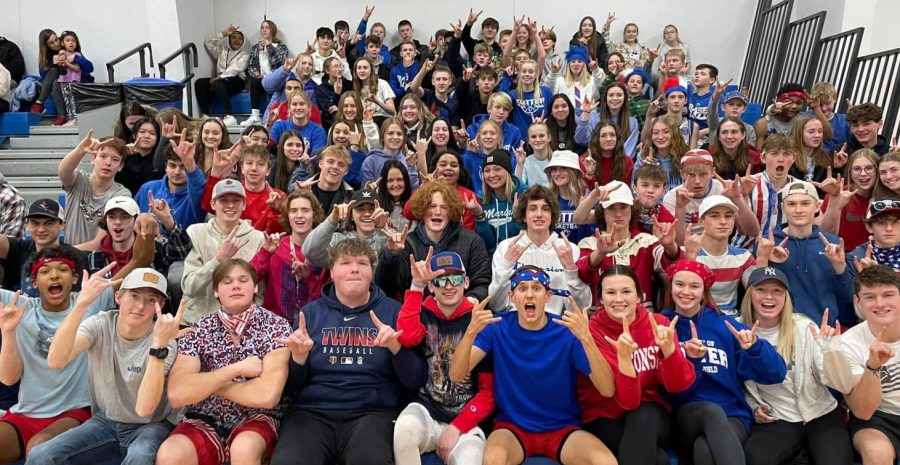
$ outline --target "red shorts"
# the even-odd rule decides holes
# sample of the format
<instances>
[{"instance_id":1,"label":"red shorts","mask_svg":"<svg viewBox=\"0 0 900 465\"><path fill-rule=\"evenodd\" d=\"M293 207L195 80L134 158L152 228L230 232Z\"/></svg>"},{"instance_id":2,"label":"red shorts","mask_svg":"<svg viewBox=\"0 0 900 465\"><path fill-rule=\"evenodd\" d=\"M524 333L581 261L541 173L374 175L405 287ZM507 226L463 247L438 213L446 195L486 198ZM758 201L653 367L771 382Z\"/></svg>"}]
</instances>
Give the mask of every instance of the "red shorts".
<instances>
[{"instance_id":1,"label":"red shorts","mask_svg":"<svg viewBox=\"0 0 900 465\"><path fill-rule=\"evenodd\" d=\"M229 449L235 437L242 432L252 431L260 435L266 444L264 458L269 458L272 454L277 437L278 421L266 415L254 415L242 421L233 428L225 442L213 427L203 421L195 419L185 419L174 428L170 435L181 434L187 437L193 444L197 454L198 465L218 465L226 462L230 454Z\"/></svg>"},{"instance_id":2,"label":"red shorts","mask_svg":"<svg viewBox=\"0 0 900 465\"><path fill-rule=\"evenodd\" d=\"M526 458L536 455L541 455L558 462L560 458L561 450L570 435L581 428L574 426L565 427L557 430L539 433L527 432L516 426L510 423L504 422L496 422L494 426L494 430L503 429L507 429L513 434L520 444Z\"/></svg>"},{"instance_id":3,"label":"red shorts","mask_svg":"<svg viewBox=\"0 0 900 465\"><path fill-rule=\"evenodd\" d=\"M18 436L20 451L24 454L26 445L30 442L33 437L57 421L66 418L72 418L78 420L81 424L91 418L91 411L90 407L84 407L67 411L53 417L45 418L37 418L9 412L0 417L0 421L6 422L12 425L16 431Z\"/></svg>"}]
</instances>

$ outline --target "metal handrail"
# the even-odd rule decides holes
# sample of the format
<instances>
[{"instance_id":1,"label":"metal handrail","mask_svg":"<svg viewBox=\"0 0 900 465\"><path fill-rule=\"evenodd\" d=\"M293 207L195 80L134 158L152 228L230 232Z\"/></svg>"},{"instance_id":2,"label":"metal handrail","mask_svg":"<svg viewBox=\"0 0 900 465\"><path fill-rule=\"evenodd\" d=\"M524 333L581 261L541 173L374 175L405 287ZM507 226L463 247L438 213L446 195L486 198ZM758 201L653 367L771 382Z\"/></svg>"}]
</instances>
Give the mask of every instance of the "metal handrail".
<instances>
[{"instance_id":1,"label":"metal handrail","mask_svg":"<svg viewBox=\"0 0 900 465\"><path fill-rule=\"evenodd\" d=\"M135 54L139 54L141 77L149 77L149 75L146 71L145 58L145 49L149 53L150 67L154 66L153 60L152 45L148 42L140 45L128 51L116 58L106 64L110 84L111 83L115 82L114 71L114 66Z\"/></svg>"},{"instance_id":2,"label":"metal handrail","mask_svg":"<svg viewBox=\"0 0 900 465\"><path fill-rule=\"evenodd\" d=\"M180 82L186 85L187 95L188 115L193 117L192 96L193 89L191 82L195 76L193 69L199 67L198 54L196 44L192 42L186 44L158 63L157 66L161 80L166 78L166 70L165 66L179 56L183 57L183 65L185 76Z\"/></svg>"}]
</instances>

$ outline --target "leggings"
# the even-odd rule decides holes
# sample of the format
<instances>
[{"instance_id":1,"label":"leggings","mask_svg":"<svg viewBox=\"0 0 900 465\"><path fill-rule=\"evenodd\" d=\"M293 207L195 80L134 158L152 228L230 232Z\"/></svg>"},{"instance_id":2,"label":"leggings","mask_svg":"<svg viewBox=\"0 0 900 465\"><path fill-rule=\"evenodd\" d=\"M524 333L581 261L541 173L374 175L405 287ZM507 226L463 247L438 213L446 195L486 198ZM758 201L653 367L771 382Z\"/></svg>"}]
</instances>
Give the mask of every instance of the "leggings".
<instances>
[{"instance_id":1,"label":"leggings","mask_svg":"<svg viewBox=\"0 0 900 465\"><path fill-rule=\"evenodd\" d=\"M629 412L622 418L616 419L600 418L584 425L583 429L598 437L611 451L617 457L619 465L666 465L670 463L666 450L669 433L670 416L666 408L659 404L651 402L643 402L636 410Z\"/></svg>"},{"instance_id":2,"label":"leggings","mask_svg":"<svg viewBox=\"0 0 900 465\"><path fill-rule=\"evenodd\" d=\"M252 109L256 109L262 112L267 107L270 99L270 95L265 90L262 84L262 78L249 77L249 84Z\"/></svg>"},{"instance_id":3,"label":"leggings","mask_svg":"<svg viewBox=\"0 0 900 465\"><path fill-rule=\"evenodd\" d=\"M211 79L205 78L199 79L195 81L195 91L198 104L202 113L208 115L211 113L211 99L215 98L221 103L226 115L231 115L233 111L230 101L231 96L239 93L244 89L245 83L243 79L239 77L232 76L232 77L221 78L210 84Z\"/></svg>"},{"instance_id":4,"label":"leggings","mask_svg":"<svg viewBox=\"0 0 900 465\"><path fill-rule=\"evenodd\" d=\"M836 465L853 463L852 447L847 427L837 407L830 412L804 424L799 422L795 423L779 420L771 423L755 424L745 445L745 451L748 465L774 465L789 464L804 448L812 464L817 465Z\"/></svg>"},{"instance_id":5,"label":"leggings","mask_svg":"<svg viewBox=\"0 0 900 465\"><path fill-rule=\"evenodd\" d=\"M681 455L680 460L697 465L742 465L746 463L742 445L748 435L743 423L737 418L727 417L723 409L718 405L708 402L692 402L683 405L674 412L674 429L677 437Z\"/></svg>"},{"instance_id":6,"label":"leggings","mask_svg":"<svg viewBox=\"0 0 900 465\"><path fill-rule=\"evenodd\" d=\"M60 69L56 66L50 66L42 83L41 91L38 97L37 102L45 103L48 96L52 98L56 107L59 116L65 116L67 113L65 103L61 89L61 85L58 81L60 74Z\"/></svg>"}]
</instances>

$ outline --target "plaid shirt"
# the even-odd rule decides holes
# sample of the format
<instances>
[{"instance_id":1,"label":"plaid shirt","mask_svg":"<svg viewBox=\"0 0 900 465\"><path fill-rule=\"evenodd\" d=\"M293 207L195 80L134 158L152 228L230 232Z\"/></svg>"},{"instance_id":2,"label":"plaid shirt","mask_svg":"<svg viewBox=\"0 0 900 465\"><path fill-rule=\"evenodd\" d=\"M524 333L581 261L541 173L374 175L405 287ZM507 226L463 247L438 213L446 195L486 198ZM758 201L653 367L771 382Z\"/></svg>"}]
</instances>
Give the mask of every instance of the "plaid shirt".
<instances>
[{"instance_id":1,"label":"plaid shirt","mask_svg":"<svg viewBox=\"0 0 900 465\"><path fill-rule=\"evenodd\" d=\"M280 42L267 45L266 50L270 67L272 71L282 66L288 53L288 50L285 44ZM251 47L248 69L249 77L255 77L257 73L260 73L259 48L258 42Z\"/></svg>"},{"instance_id":2,"label":"plaid shirt","mask_svg":"<svg viewBox=\"0 0 900 465\"><path fill-rule=\"evenodd\" d=\"M5 180L0 173L0 234L13 237L20 238L24 238L24 227L25 223L24 219L26 211L26 202L15 188Z\"/></svg>"}]
</instances>

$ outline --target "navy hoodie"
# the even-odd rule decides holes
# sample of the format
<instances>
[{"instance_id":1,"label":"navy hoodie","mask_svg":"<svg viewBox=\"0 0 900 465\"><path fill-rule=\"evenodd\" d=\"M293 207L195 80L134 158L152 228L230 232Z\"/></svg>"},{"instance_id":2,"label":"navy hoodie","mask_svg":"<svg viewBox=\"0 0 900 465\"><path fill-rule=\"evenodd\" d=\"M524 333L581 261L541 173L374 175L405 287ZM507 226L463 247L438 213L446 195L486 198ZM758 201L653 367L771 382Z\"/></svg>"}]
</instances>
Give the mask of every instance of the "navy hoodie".
<instances>
[{"instance_id":1,"label":"navy hoodie","mask_svg":"<svg viewBox=\"0 0 900 465\"><path fill-rule=\"evenodd\" d=\"M749 329L733 317L721 315L711 308L706 307L692 317L680 316L676 326L678 341L687 341L691 339L690 321L693 321L697 329L698 337L703 342L707 349L706 355L701 359L687 358L694 364L696 379L692 386L686 390L679 393L668 393L667 398L675 409L688 402L709 402L720 406L728 417L740 419L748 431L751 425L752 412L745 399L743 388L743 381L751 380L763 385L778 384L784 381L787 369L784 359L770 343L760 337L749 349L744 350L724 323L728 320L737 330ZM676 316L675 310L669 309L661 313L671 320Z\"/></svg>"},{"instance_id":2,"label":"navy hoodie","mask_svg":"<svg viewBox=\"0 0 900 465\"><path fill-rule=\"evenodd\" d=\"M831 263L824 254L824 245L819 236L820 228L814 224L812 234L805 238L799 238L787 235L781 227L776 227L773 234L775 244L780 244L785 237L789 237L786 247L790 253L788 259L783 263L770 262L770 265L784 272L790 284L790 293L793 300L795 311L805 315L815 322L821 321L824 308L829 308L829 323L833 326L836 319L847 325L852 325L856 319L852 303L854 291L849 267L840 275L836 274ZM839 238L825 231L824 236L833 244L838 244Z\"/></svg>"},{"instance_id":3,"label":"navy hoodie","mask_svg":"<svg viewBox=\"0 0 900 465\"><path fill-rule=\"evenodd\" d=\"M350 309L337 300L333 282L323 288L322 297L302 308L308 333L315 343L304 366L300 366L292 360L286 390L291 393L294 408L333 410L399 409L406 390L415 390L424 385L426 375L424 358L420 351L403 348L394 356L389 349L373 345L378 332L368 312L373 309L379 320L395 327L401 304L390 298L377 286L370 285L370 299L365 305Z\"/></svg>"}]
</instances>

